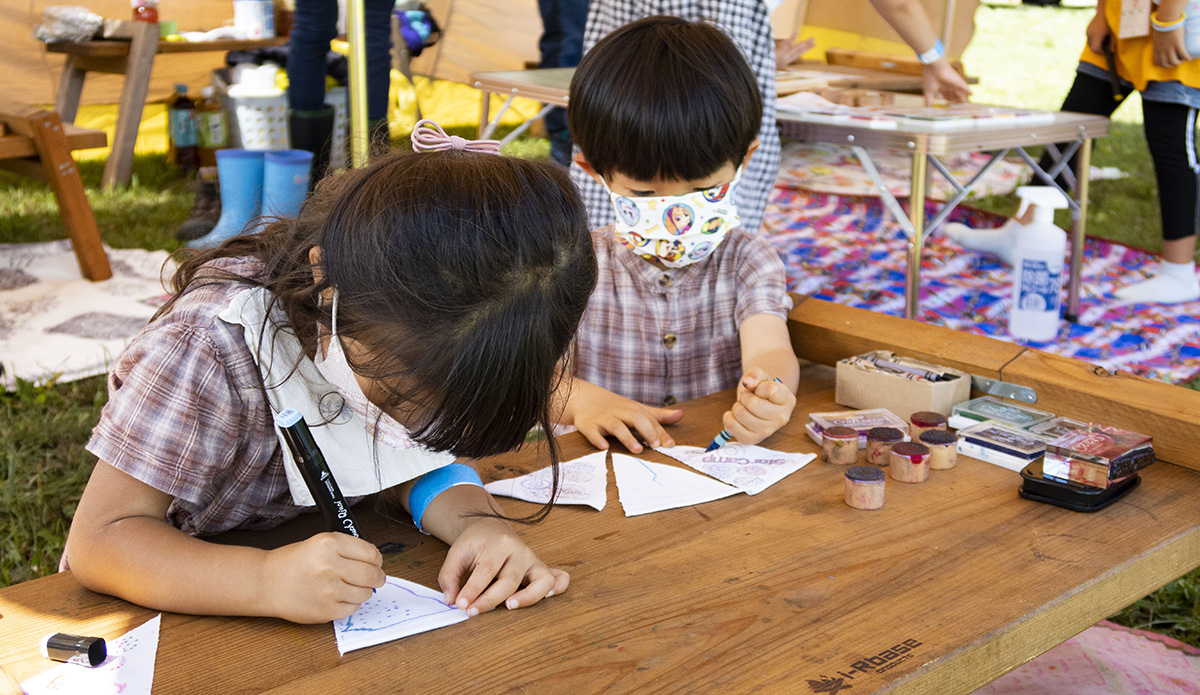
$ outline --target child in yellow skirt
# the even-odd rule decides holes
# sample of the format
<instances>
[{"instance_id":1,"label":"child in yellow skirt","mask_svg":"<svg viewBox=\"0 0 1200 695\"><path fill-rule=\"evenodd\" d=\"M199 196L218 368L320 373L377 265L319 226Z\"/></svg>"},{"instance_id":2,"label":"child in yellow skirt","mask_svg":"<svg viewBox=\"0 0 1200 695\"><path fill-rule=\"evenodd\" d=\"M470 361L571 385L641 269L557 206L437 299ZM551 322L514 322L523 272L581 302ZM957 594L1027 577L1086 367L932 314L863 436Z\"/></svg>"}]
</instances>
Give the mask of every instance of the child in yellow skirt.
<instances>
[{"instance_id":1,"label":"child in yellow skirt","mask_svg":"<svg viewBox=\"0 0 1200 695\"><path fill-rule=\"evenodd\" d=\"M1122 0L1098 0L1096 14L1087 27L1087 41L1074 82L1061 110L1110 116L1128 94L1137 89L1142 95L1144 129L1157 179L1163 239L1162 261L1157 277L1116 290L1115 297L1126 302L1177 303L1200 300L1200 284L1197 280L1194 259L1200 210L1200 172L1195 143L1196 114L1200 104L1200 60L1194 60L1185 48L1184 15L1186 0L1163 0L1152 13L1122 15ZM996 255L1011 264L1015 237L1012 224L998 230L970 230L959 225L947 226L947 234L968 248ZM1117 75L1108 72L1105 45L1111 46Z\"/></svg>"}]
</instances>

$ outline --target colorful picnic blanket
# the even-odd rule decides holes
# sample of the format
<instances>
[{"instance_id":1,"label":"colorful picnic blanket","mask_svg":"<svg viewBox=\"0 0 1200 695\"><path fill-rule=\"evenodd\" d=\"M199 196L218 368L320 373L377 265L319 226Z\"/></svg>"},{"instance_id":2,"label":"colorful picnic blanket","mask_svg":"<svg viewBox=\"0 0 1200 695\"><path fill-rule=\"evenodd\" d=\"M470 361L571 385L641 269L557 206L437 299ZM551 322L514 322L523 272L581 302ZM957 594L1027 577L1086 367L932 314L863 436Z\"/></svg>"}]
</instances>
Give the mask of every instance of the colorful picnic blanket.
<instances>
[{"instance_id":1,"label":"colorful picnic blanket","mask_svg":"<svg viewBox=\"0 0 1200 695\"><path fill-rule=\"evenodd\" d=\"M1103 621L976 691L975 695L1200 695L1200 650L1171 638L1151 632L1123 627L1107 621Z\"/></svg>"},{"instance_id":2,"label":"colorful picnic blanket","mask_svg":"<svg viewBox=\"0 0 1200 695\"><path fill-rule=\"evenodd\" d=\"M839 303L897 315L903 315L907 240L901 228L886 212L879 198L835 196L779 186L773 191L762 229L784 258L790 290ZM1063 321L1057 341L1029 344L1033 347L1094 363L1114 371L1120 369L1153 379L1183 384L1200 375L1200 302L1174 305L1123 304L1110 295L1113 290L1151 274L1160 260L1153 254L1102 240L1088 239L1084 252L1080 321L1074 324ZM1007 333L1006 320L1011 292L1011 269L991 257L966 250L936 231L926 242L922 263L919 319L926 322L1015 342ZM977 227L999 227L1002 216L961 206L948 219ZM931 215L937 203L930 201L927 213Z\"/></svg>"}]
</instances>

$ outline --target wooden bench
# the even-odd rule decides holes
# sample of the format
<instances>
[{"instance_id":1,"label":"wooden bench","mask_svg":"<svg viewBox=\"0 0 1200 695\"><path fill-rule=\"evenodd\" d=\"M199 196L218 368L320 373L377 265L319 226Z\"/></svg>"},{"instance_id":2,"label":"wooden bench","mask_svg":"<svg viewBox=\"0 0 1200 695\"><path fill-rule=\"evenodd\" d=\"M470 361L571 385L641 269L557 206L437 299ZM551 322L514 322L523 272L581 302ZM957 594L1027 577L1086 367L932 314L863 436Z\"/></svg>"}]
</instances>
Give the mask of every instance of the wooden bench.
<instances>
[{"instance_id":1,"label":"wooden bench","mask_svg":"<svg viewBox=\"0 0 1200 695\"><path fill-rule=\"evenodd\" d=\"M46 181L55 195L63 223L77 258L82 275L88 280L97 281L109 279L112 273L85 190L72 154L73 150L106 146L107 138L103 131L85 129L62 123L58 113L0 101L0 122L4 127L5 134L0 135L0 167L31 178Z\"/></svg>"}]
</instances>

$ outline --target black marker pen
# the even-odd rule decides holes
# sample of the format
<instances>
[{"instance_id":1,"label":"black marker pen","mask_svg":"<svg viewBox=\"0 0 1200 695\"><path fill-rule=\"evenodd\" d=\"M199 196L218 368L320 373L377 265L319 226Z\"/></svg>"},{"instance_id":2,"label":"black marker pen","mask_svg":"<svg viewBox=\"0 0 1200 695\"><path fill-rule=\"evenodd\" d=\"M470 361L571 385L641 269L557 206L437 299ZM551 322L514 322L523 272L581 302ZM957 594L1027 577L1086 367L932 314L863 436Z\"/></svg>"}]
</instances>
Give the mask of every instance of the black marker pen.
<instances>
[{"instance_id":1,"label":"black marker pen","mask_svg":"<svg viewBox=\"0 0 1200 695\"><path fill-rule=\"evenodd\" d=\"M275 423L282 433L319 511L332 532L340 532L360 538L355 520L346 501L336 483L324 457L300 412L289 408L276 415Z\"/></svg>"}]
</instances>

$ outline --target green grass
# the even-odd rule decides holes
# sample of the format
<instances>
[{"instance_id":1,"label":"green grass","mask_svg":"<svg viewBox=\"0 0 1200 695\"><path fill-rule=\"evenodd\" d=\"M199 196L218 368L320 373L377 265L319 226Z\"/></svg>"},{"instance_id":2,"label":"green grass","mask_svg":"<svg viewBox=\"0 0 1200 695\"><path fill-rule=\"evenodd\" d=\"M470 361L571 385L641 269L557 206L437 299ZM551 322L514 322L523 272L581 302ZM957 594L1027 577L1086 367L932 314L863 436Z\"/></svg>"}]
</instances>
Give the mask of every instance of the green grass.
<instances>
[{"instance_id":1,"label":"green grass","mask_svg":"<svg viewBox=\"0 0 1200 695\"><path fill-rule=\"evenodd\" d=\"M54 572L74 510L95 461L83 448L107 395L103 376L65 384L21 384L15 392L0 393L0 587ZM1056 109L1070 85L1092 7L1041 8L1010 3L979 8L975 38L964 59L969 73L982 77L975 89L975 101ZM134 186L110 192L98 190L103 160L81 161L80 169L106 243L117 248L177 249L172 232L187 216L193 200L186 180L173 171L161 154L136 158ZM1133 99L1118 111L1110 136L1096 142L1093 159L1095 166L1116 166L1134 175L1128 179L1093 183L1088 231L1099 236L1151 249L1161 248L1152 169L1142 133L1140 105ZM1113 619L1127 626L1154 629L1200 647L1200 572L1194 572L1122 610ZM52 195L45 186L0 172L0 243L41 241L65 237ZM526 138L515 141L505 152L544 160L549 156L546 140ZM1015 196L997 196L977 203L983 207L1010 215L1016 208ZM455 134L473 138L473 128L454 129ZM1200 390L1200 378L1187 386ZM1014 50L1014 37L1019 37L1020 50Z\"/></svg>"},{"instance_id":2,"label":"green grass","mask_svg":"<svg viewBox=\"0 0 1200 695\"><path fill-rule=\"evenodd\" d=\"M95 460L83 447L106 399L105 377L94 377L67 384L34 385L24 381L15 392L0 393L0 567L0 585L4 586L55 572L72 516Z\"/></svg>"},{"instance_id":3,"label":"green grass","mask_svg":"<svg viewBox=\"0 0 1200 695\"><path fill-rule=\"evenodd\" d=\"M105 243L114 248L176 249L179 245L173 238L174 229L190 214L193 198L187 182L167 162L163 154L135 156L133 183L128 187L102 193L99 189L104 159L79 161L79 168L99 228ZM6 172L0 172L0 242L37 242L66 238L53 194L47 186Z\"/></svg>"}]
</instances>

